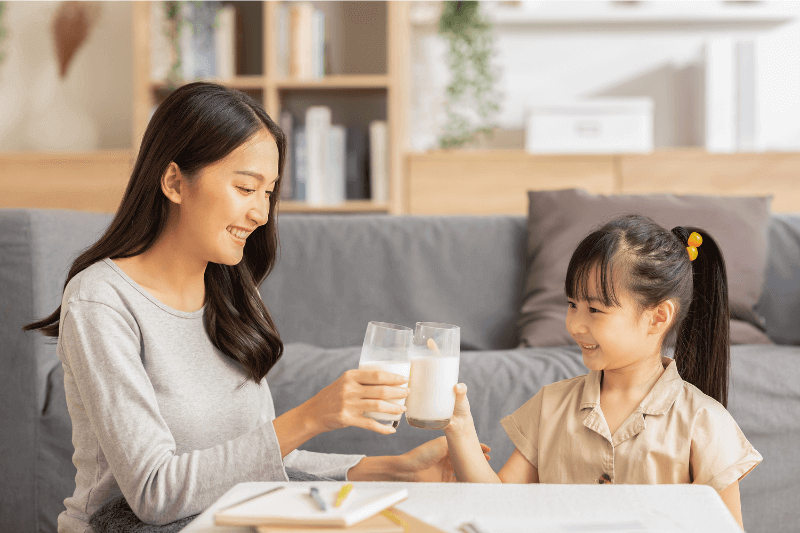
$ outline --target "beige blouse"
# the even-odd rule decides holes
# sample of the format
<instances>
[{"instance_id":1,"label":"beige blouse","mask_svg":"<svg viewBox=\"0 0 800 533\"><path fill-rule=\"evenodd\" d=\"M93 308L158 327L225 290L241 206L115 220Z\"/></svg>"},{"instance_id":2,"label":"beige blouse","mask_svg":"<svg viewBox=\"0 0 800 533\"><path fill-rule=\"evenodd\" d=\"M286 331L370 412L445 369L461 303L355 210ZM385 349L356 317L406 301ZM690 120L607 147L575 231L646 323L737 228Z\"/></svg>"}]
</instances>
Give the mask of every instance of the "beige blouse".
<instances>
[{"instance_id":1,"label":"beige blouse","mask_svg":"<svg viewBox=\"0 0 800 533\"><path fill-rule=\"evenodd\" d=\"M600 405L600 372L593 371L586 375L547 385L514 413L502 419L501 423L516 447L537 469L541 483L599 483L658 484L696 483L709 485L719 492L745 476L763 459L747 440L730 414L723 406L680 377L674 360L663 357L665 371L639 406L611 436Z\"/></svg>"}]
</instances>

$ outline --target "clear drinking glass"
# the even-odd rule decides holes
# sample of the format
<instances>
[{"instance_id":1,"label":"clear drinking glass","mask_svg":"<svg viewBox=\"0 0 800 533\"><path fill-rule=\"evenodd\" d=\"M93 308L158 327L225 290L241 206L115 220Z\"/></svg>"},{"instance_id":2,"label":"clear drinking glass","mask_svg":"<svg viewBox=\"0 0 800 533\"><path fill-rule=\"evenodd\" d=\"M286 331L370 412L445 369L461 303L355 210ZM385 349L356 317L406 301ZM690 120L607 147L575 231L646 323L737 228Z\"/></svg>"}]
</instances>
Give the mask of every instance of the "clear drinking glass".
<instances>
[{"instance_id":1,"label":"clear drinking glass","mask_svg":"<svg viewBox=\"0 0 800 533\"><path fill-rule=\"evenodd\" d=\"M417 322L411 354L411 365L409 384L411 390L406 402L406 419L409 425L425 429L443 429L448 425L453 413L455 401L455 393L454 388L458 381L460 354L460 328L454 325L428 322Z\"/></svg>"},{"instance_id":2,"label":"clear drinking glass","mask_svg":"<svg viewBox=\"0 0 800 533\"><path fill-rule=\"evenodd\" d=\"M403 376L408 378L410 371L410 353L413 340L413 329L404 326L387 323L370 321L368 325L359 363L359 370L382 370ZM398 425L402 414L393 414L377 412L364 412L363 415L383 423L391 424L395 429ZM401 405L405 405L405 398L386 400ZM402 387L408 387L406 382Z\"/></svg>"}]
</instances>

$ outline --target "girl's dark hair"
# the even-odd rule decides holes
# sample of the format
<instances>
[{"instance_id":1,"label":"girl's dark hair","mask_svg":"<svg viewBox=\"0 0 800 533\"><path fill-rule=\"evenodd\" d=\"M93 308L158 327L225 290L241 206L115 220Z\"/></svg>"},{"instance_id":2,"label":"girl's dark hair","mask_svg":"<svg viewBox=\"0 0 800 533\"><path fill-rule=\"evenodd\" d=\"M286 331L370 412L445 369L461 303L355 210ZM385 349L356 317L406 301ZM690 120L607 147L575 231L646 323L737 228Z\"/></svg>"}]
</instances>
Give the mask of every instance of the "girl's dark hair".
<instances>
[{"instance_id":1,"label":"girl's dark hair","mask_svg":"<svg viewBox=\"0 0 800 533\"><path fill-rule=\"evenodd\" d=\"M623 290L630 294L642 311L650 309L667 300L672 300L676 307L676 318L665 336L665 344L674 338L675 346L674 356L680 376L727 407L728 379L730 361L728 288L724 258L717 244L706 231L692 227L677 227L669 232L649 218L638 215L627 215L612 220L584 238L572 254L565 281L565 291L569 299L588 300L589 274L596 272L597 297L607 306L620 306L614 282L615 275ZM703 240L695 260L690 260L686 249L689 236L693 232L699 233Z\"/></svg>"},{"instance_id":2,"label":"girl's dark hair","mask_svg":"<svg viewBox=\"0 0 800 533\"><path fill-rule=\"evenodd\" d=\"M171 202L162 192L159 181L172 161L191 179L203 168L226 157L259 131L267 130L276 142L279 154L279 179L283 172L286 154L286 136L264 110L260 104L244 93L211 83L199 82L185 85L172 92L156 110L146 129L131 177L117 212L103 236L76 259L69 270L65 285L78 273L104 258L124 258L138 255L150 249L164 230ZM237 266L209 263L205 272L205 301L204 324L212 342L220 351L240 364L247 373L247 378L259 383L283 354L283 345L273 321L258 292L258 287L274 267L278 250L275 210L282 180L278 179L269 200L270 209L267 223L257 228L247 239L242 260ZM60 306L50 316L25 326L24 331L37 330L50 337L59 336Z\"/></svg>"}]
</instances>

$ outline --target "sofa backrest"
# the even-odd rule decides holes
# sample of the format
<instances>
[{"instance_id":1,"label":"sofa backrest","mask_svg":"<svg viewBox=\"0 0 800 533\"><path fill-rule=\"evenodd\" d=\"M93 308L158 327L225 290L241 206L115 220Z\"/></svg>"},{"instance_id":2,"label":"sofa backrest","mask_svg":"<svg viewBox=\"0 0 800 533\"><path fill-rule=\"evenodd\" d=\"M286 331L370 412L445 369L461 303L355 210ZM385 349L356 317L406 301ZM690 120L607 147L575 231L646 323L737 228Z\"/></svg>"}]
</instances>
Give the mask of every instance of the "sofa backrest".
<instances>
[{"instance_id":1,"label":"sofa backrest","mask_svg":"<svg viewBox=\"0 0 800 533\"><path fill-rule=\"evenodd\" d=\"M331 348L361 345L368 322L372 320L414 326L417 321L430 321L454 324L460 326L463 349L499 349L515 347L518 341L516 316L524 278L526 231L524 217L428 217L357 215L323 216L290 215L279 219L281 251L279 264L261 287L261 293L285 342L303 342Z\"/></svg>"}]
</instances>

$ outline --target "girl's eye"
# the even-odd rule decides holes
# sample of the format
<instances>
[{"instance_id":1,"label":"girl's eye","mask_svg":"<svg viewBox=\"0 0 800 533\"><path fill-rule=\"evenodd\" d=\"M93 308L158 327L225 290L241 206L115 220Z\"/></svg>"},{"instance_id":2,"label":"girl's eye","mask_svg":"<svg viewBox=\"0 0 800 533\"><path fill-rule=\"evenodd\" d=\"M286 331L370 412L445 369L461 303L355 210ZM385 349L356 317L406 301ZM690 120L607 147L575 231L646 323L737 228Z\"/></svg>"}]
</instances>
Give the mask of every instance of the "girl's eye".
<instances>
[{"instance_id":1,"label":"girl's eye","mask_svg":"<svg viewBox=\"0 0 800 533\"><path fill-rule=\"evenodd\" d=\"M595 308L591 307L589 309L590 313L596 313L601 312L601 311Z\"/></svg>"},{"instance_id":2,"label":"girl's eye","mask_svg":"<svg viewBox=\"0 0 800 533\"><path fill-rule=\"evenodd\" d=\"M568 308L576 309L576 304L574 302L568 301Z\"/></svg>"},{"instance_id":3,"label":"girl's eye","mask_svg":"<svg viewBox=\"0 0 800 533\"><path fill-rule=\"evenodd\" d=\"M255 190L242 187L237 187L239 190L243 192L243 194L251 194L256 191Z\"/></svg>"}]
</instances>

